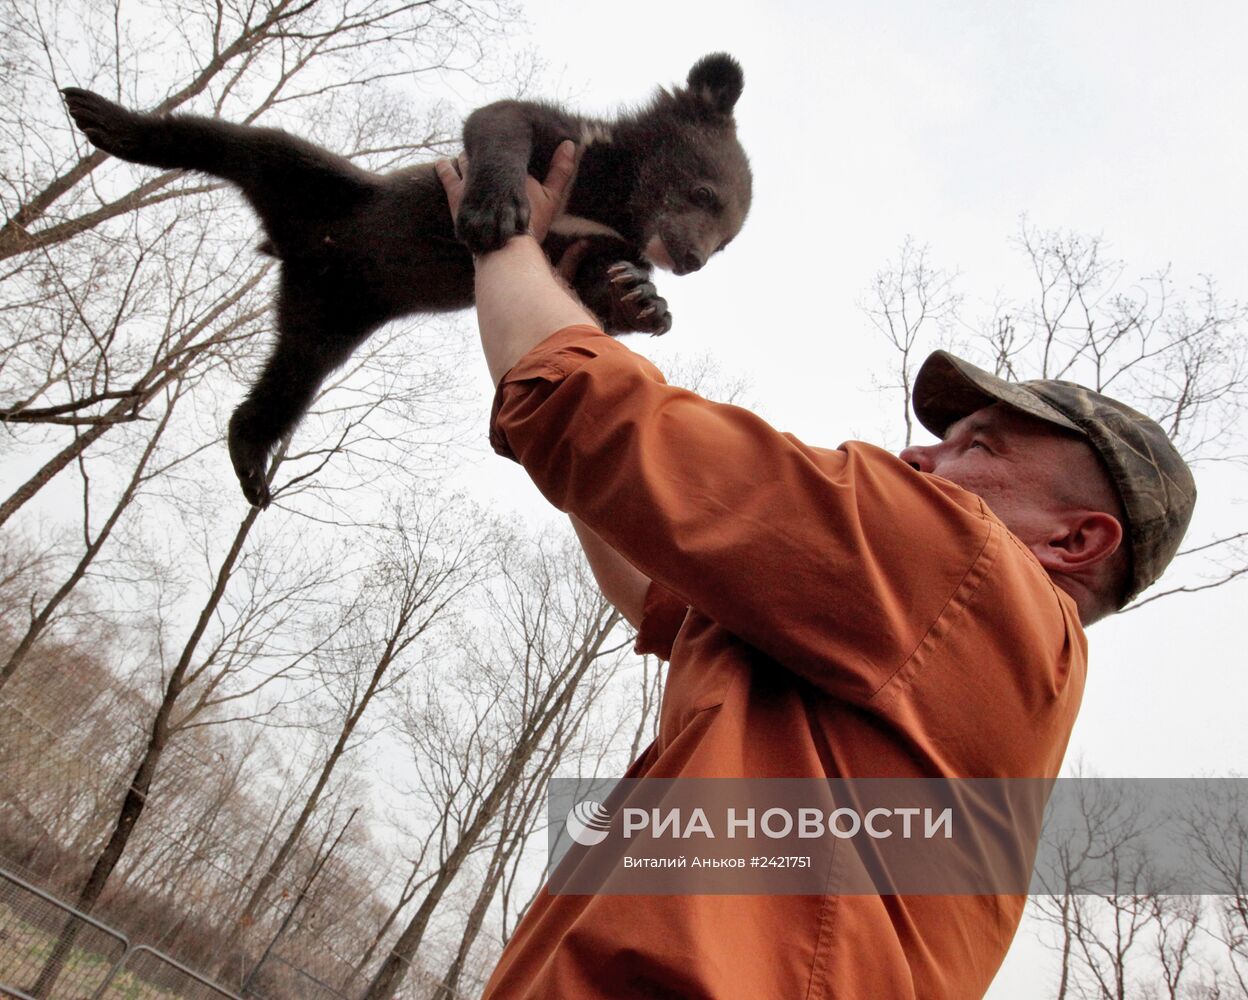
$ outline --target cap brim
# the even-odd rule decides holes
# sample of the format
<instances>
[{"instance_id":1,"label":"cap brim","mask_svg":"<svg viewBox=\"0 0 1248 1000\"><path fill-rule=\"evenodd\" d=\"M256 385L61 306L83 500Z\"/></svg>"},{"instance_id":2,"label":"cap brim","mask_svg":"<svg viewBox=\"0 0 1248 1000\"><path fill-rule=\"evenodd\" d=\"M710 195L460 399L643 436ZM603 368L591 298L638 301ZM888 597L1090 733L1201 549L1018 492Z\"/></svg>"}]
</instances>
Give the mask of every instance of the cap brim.
<instances>
[{"instance_id":1,"label":"cap brim","mask_svg":"<svg viewBox=\"0 0 1248 1000\"><path fill-rule=\"evenodd\" d=\"M1037 418L1083 435L1084 431L1075 423L1023 385L1006 381L944 351L936 351L927 358L916 377L912 395L912 407L921 424L938 437L943 437L952 424L978 410L999 402Z\"/></svg>"}]
</instances>

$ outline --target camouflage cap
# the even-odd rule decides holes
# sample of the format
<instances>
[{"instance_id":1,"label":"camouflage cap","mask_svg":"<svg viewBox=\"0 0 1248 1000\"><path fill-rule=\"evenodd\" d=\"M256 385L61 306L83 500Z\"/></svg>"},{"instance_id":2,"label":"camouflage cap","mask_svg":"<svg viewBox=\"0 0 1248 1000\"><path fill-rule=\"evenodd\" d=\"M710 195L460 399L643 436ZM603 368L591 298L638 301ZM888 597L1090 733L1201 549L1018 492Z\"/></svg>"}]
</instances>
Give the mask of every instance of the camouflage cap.
<instances>
[{"instance_id":1,"label":"camouflage cap","mask_svg":"<svg viewBox=\"0 0 1248 1000\"><path fill-rule=\"evenodd\" d=\"M936 351L926 359L915 380L912 403L922 425L942 438L950 425L980 408L999 402L1085 437L1102 462L1121 499L1127 522L1124 526L1131 561L1130 580L1120 605L1134 598L1160 576L1178 549L1192 515L1196 492L1191 472L1161 427L1152 419L1113 399L1075 383L1058 380L1008 382L946 352Z\"/></svg>"}]
</instances>

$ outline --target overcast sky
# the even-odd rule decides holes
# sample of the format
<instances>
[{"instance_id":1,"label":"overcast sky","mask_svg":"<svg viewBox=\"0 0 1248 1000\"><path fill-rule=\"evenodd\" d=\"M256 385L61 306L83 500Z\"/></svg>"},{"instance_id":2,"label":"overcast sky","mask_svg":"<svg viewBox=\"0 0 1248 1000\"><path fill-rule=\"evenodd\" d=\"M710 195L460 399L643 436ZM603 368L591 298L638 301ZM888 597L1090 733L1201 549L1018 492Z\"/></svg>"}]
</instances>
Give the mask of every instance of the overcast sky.
<instances>
[{"instance_id":1,"label":"overcast sky","mask_svg":"<svg viewBox=\"0 0 1248 1000\"><path fill-rule=\"evenodd\" d=\"M1248 5L1240 3L840 3L640 2L601 4L524 0L531 30L515 44L532 44L549 66L543 94L574 98L579 110L597 114L644 101L657 84L682 83L690 65L707 51L728 50L743 64L747 81L736 119L756 175L753 209L740 238L699 275L661 278L676 324L661 341L630 337L629 344L662 363L676 355L714 354L726 378L749 377L751 401L776 425L823 446L855 436L895 447L901 431L893 399L872 389L887 357L857 306L875 273L908 234L931 247L934 262L960 272L969 307L1026 286L1026 263L1008 243L1024 213L1039 228L1069 228L1103 236L1136 277L1170 265L1181 290L1202 274L1213 275L1229 299L1248 296L1248 216L1243 207L1248 93L1242 53L1248 38ZM1243 641L1229 629L1248 605L1243 585L1192 597L1178 596L1092 629L1089 685L1068 756L1107 776L1170 777L1248 770L1248 682ZM1234 518L1245 478L1200 471L1201 507L1188 542ZM518 472L493 459L474 472L473 485L526 516L539 517L540 501ZM1037 996L1037 947L1021 937L990 995L998 999Z\"/></svg>"}]
</instances>

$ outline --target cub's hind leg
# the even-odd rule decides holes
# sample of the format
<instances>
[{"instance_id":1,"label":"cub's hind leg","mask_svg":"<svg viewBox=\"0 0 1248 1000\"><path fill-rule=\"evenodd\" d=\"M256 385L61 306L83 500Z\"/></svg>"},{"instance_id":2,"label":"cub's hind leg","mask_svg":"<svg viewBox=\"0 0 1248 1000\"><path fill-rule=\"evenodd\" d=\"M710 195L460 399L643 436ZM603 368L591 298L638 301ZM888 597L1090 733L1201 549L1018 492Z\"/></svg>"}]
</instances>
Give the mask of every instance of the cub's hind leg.
<instances>
[{"instance_id":1,"label":"cub's hind leg","mask_svg":"<svg viewBox=\"0 0 1248 1000\"><path fill-rule=\"evenodd\" d=\"M324 282L305 276L289 277L284 274L278 300L278 340L258 379L230 418L228 437L229 453L245 497L254 506L266 508L272 499L266 476L269 458L278 442L295 428L315 397L324 378L341 364L383 319L357 296L324 288Z\"/></svg>"},{"instance_id":2,"label":"cub's hind leg","mask_svg":"<svg viewBox=\"0 0 1248 1000\"><path fill-rule=\"evenodd\" d=\"M124 160L156 167L193 169L237 184L282 250L282 239L301 232L304 224L345 216L373 189L375 177L339 156L280 130L239 125L192 115L154 115L131 111L90 91L67 87L63 92L69 113L93 145Z\"/></svg>"},{"instance_id":3,"label":"cub's hind leg","mask_svg":"<svg viewBox=\"0 0 1248 1000\"><path fill-rule=\"evenodd\" d=\"M75 123L94 146L123 160L157 166L180 166L181 164L164 164L152 159L153 123L160 120L152 116L133 112L95 93L78 88L69 87L62 90L68 110Z\"/></svg>"}]
</instances>

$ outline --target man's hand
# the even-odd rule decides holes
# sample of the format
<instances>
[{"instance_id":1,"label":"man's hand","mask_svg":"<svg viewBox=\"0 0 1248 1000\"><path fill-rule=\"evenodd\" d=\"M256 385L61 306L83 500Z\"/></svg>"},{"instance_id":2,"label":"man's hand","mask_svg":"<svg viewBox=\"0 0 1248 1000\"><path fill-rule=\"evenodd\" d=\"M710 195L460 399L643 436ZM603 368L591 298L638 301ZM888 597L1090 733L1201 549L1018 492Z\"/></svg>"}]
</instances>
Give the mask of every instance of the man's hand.
<instances>
[{"instance_id":1,"label":"man's hand","mask_svg":"<svg viewBox=\"0 0 1248 1000\"><path fill-rule=\"evenodd\" d=\"M532 177L526 177L526 193L530 208L528 231L539 243L545 239L552 223L564 206L570 183L576 172L577 160L577 148L571 140L565 140L557 148L553 156L544 182L540 183ZM456 161L442 160L435 163L435 171L445 190L452 218L457 219L460 206L467 186L468 162L466 155L461 155Z\"/></svg>"},{"instance_id":2,"label":"man's hand","mask_svg":"<svg viewBox=\"0 0 1248 1000\"><path fill-rule=\"evenodd\" d=\"M563 203L571 179L575 172L575 145L569 140L558 146L544 184L528 178L526 192L531 204L530 231L510 240L500 249L481 255L475 259L475 296L483 349L495 385L523 355L555 331L570 325L600 326L595 318L573 297L553 272L540 244ZM436 164L437 175L445 188L452 215L458 212L466 186L461 173L448 159ZM573 269L584 248L573 247L565 257L573 256L568 269Z\"/></svg>"}]
</instances>

